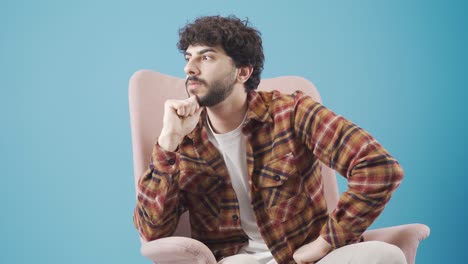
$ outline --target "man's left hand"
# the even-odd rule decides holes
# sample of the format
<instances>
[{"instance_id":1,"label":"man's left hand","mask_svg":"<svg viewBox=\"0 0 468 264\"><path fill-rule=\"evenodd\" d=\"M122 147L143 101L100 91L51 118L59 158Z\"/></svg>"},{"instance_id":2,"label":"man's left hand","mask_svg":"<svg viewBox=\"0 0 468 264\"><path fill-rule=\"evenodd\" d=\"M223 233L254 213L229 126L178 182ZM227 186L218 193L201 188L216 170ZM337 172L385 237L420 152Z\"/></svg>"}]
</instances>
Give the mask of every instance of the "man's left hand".
<instances>
[{"instance_id":1,"label":"man's left hand","mask_svg":"<svg viewBox=\"0 0 468 264\"><path fill-rule=\"evenodd\" d=\"M326 255L332 250L332 246L325 240L319 236L316 240L310 243L304 245L296 250L293 255L293 259L299 264L305 264L314 263L322 258Z\"/></svg>"}]
</instances>

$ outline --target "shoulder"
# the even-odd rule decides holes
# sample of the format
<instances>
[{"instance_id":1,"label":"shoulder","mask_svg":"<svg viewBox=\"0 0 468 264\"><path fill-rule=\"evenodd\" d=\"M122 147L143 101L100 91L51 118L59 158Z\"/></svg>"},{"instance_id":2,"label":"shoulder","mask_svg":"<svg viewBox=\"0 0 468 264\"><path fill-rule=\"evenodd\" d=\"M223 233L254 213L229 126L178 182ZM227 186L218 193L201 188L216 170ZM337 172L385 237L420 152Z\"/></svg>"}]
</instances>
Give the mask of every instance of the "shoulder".
<instances>
[{"instance_id":1,"label":"shoulder","mask_svg":"<svg viewBox=\"0 0 468 264\"><path fill-rule=\"evenodd\" d=\"M307 94L302 91L298 90L292 93L283 93L277 90L273 90L271 91L258 91L258 96L262 98L264 103L269 109L270 113L282 112L288 109L292 110L296 109L299 105L304 104L313 104L318 103L313 100L311 96Z\"/></svg>"}]
</instances>

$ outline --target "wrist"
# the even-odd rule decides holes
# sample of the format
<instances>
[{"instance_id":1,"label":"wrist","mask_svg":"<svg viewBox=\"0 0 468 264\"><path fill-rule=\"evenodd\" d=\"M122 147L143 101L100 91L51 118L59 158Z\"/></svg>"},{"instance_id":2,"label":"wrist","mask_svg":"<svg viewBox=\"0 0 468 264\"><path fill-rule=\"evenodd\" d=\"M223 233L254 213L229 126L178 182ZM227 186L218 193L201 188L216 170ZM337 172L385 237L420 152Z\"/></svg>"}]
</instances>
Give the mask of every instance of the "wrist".
<instances>
[{"instance_id":1,"label":"wrist","mask_svg":"<svg viewBox=\"0 0 468 264\"><path fill-rule=\"evenodd\" d=\"M324 253L328 253L328 252L332 251L333 247L322 237L320 236L314 241L319 244L319 248L321 248Z\"/></svg>"},{"instance_id":2,"label":"wrist","mask_svg":"<svg viewBox=\"0 0 468 264\"><path fill-rule=\"evenodd\" d=\"M175 133L163 133L165 132L161 133L158 139L158 145L163 149L167 151L171 151L172 152L176 150L183 137Z\"/></svg>"}]
</instances>

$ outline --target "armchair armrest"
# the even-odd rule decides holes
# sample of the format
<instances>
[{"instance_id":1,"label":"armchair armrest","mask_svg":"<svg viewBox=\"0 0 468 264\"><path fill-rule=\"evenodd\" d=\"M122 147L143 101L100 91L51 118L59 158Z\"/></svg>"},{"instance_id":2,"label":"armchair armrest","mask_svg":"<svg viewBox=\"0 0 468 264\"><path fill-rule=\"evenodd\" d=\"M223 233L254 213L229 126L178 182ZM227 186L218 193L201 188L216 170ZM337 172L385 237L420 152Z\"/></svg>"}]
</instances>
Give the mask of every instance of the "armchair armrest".
<instances>
[{"instance_id":1,"label":"armchair armrest","mask_svg":"<svg viewBox=\"0 0 468 264\"><path fill-rule=\"evenodd\" d=\"M365 241L380 241L389 243L398 246L402 250L405 255L408 264L415 264L416 253L420 242L428 237L430 233L430 230L428 226L421 224L406 224L408 225L403 225L371 230L364 232L363 236Z\"/></svg>"}]
</instances>

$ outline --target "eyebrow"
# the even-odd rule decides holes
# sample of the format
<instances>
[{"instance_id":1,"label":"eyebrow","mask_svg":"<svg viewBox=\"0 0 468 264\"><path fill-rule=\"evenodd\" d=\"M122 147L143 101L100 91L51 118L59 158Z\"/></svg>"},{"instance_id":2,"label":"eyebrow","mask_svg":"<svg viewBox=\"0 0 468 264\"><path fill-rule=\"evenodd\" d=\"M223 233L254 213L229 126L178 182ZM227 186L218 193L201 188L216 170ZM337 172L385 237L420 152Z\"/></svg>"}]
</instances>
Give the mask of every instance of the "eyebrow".
<instances>
[{"instance_id":1,"label":"eyebrow","mask_svg":"<svg viewBox=\"0 0 468 264\"><path fill-rule=\"evenodd\" d=\"M197 52L198 55L201 55L208 52L212 52L216 53L217 51L215 49L211 48L205 48L207 49L203 49ZM188 52L184 52L184 56L188 56L186 55L192 56L192 54Z\"/></svg>"}]
</instances>

